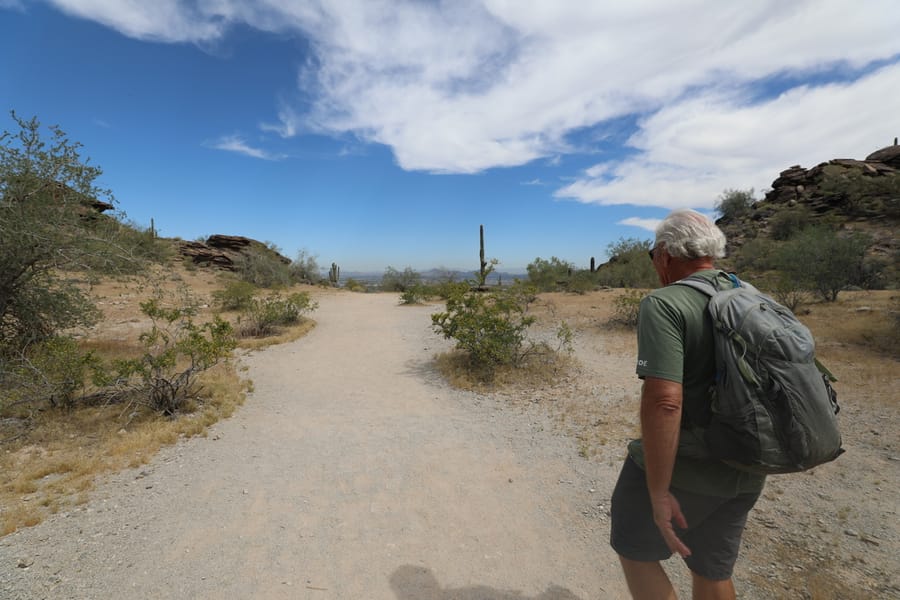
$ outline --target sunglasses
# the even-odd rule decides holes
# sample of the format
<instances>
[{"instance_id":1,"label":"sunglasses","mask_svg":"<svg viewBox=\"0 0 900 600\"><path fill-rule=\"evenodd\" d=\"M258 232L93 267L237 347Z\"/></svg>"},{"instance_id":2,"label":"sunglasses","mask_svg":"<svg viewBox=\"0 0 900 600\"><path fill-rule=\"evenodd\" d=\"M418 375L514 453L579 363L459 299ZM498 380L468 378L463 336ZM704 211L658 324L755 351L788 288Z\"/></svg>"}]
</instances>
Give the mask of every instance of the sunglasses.
<instances>
[{"instance_id":1,"label":"sunglasses","mask_svg":"<svg viewBox=\"0 0 900 600\"><path fill-rule=\"evenodd\" d=\"M655 254L655 253L659 247L658 244L648 251L648 254L651 261L654 260Z\"/></svg>"}]
</instances>

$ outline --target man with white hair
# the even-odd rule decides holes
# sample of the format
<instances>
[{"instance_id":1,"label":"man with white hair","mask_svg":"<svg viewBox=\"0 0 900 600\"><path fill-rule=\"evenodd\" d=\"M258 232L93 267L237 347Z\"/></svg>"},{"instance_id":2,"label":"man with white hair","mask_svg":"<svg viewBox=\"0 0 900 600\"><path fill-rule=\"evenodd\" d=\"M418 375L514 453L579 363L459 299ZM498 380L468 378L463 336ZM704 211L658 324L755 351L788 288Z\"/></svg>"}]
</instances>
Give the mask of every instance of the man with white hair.
<instances>
[{"instance_id":1,"label":"man with white hair","mask_svg":"<svg viewBox=\"0 0 900 600\"><path fill-rule=\"evenodd\" d=\"M677 210L668 215L657 228L655 243L649 254L662 286L642 300L639 313L637 374L643 381L640 411L641 439L632 441L612 498L612 523L611 544L618 554L633 598L660 600L677 597L660 561L678 552L692 572L693 599L734 599L735 591L731 578L747 516L764 487L765 477L738 470L710 457L699 431L709 420L711 396L715 375L713 325L706 311L708 296L693 288L672 284L691 275L706 278L722 289L734 286L726 274L715 268L713 261L724 256L726 239L720 229L706 216L691 210Z\"/></svg>"}]
</instances>

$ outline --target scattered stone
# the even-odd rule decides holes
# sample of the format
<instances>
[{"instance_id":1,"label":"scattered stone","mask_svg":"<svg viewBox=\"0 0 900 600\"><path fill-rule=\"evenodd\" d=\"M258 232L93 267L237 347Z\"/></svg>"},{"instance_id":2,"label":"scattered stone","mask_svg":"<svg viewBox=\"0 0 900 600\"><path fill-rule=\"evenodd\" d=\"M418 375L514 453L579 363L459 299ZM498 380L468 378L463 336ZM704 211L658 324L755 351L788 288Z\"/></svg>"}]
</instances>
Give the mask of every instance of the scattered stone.
<instances>
[{"instance_id":1,"label":"scattered stone","mask_svg":"<svg viewBox=\"0 0 900 600\"><path fill-rule=\"evenodd\" d=\"M20 558L17 563L17 567L21 569L26 569L33 565L35 559L31 558Z\"/></svg>"},{"instance_id":2,"label":"scattered stone","mask_svg":"<svg viewBox=\"0 0 900 600\"><path fill-rule=\"evenodd\" d=\"M864 534L859 536L860 540L864 542L872 545L879 546L880 542L872 536Z\"/></svg>"}]
</instances>

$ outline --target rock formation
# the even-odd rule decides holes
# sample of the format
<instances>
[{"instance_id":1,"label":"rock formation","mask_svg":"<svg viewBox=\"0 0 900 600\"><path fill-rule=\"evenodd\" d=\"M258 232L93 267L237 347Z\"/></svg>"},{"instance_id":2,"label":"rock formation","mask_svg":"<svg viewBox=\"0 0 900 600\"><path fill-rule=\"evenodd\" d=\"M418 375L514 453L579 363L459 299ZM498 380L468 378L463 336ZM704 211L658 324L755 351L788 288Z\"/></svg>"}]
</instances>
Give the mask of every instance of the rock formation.
<instances>
[{"instance_id":1,"label":"rock formation","mask_svg":"<svg viewBox=\"0 0 900 600\"><path fill-rule=\"evenodd\" d=\"M900 254L900 240L897 235L900 224L900 147L895 144L873 152L865 160L847 159L834 159L806 169L798 165L792 166L780 173L763 199L754 203L747 214L732 218L723 217L716 221L729 239L729 255L736 253L747 240L759 237L773 238L774 228L779 219L791 215L805 224L814 223L827 224L844 232L862 232L872 237L874 242L869 254L894 264Z\"/></svg>"},{"instance_id":2,"label":"rock formation","mask_svg":"<svg viewBox=\"0 0 900 600\"><path fill-rule=\"evenodd\" d=\"M208 237L205 242L195 241L184 241L179 244L179 253L184 257L199 266L218 268L231 271L235 270L235 261L242 255L255 251L273 255L283 263L288 264L292 261L260 242L247 237L216 234Z\"/></svg>"}]
</instances>

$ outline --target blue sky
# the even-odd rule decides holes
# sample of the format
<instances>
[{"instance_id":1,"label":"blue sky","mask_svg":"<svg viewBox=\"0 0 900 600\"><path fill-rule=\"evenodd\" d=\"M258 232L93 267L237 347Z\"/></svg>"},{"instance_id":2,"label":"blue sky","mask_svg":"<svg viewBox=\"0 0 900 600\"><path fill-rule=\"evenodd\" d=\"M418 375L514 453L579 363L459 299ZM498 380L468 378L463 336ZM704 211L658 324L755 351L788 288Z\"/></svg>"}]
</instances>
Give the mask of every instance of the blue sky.
<instances>
[{"instance_id":1,"label":"blue sky","mask_svg":"<svg viewBox=\"0 0 900 600\"><path fill-rule=\"evenodd\" d=\"M386 267L477 269L478 226L484 224L487 255L499 259L501 270L519 271L535 258L556 256L585 267L592 255L604 261L607 245L623 237L651 238L654 224L672 208L687 206L709 212L725 188L767 190L780 171L796 163L808 167L833 158L862 158L900 135L900 12L894 0L725 2L719 0L591 2L556 0L344 1L138 0L0 0L0 107L61 127L104 172L102 180L130 219L146 227L152 218L162 235L195 239L219 232L272 242L293 259L303 248L325 267L336 261L344 271L381 271ZM15 127L5 111L1 130Z\"/></svg>"}]
</instances>

